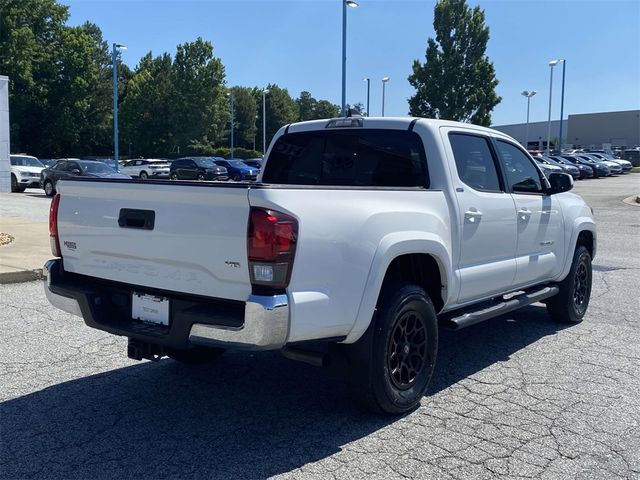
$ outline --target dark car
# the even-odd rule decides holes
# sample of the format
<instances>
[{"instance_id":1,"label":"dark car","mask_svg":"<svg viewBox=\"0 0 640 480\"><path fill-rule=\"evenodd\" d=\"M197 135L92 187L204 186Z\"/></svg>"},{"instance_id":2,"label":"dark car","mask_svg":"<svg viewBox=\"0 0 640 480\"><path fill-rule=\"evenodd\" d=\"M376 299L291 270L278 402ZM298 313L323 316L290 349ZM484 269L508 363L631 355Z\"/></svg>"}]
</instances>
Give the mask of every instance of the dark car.
<instances>
[{"instance_id":1,"label":"dark car","mask_svg":"<svg viewBox=\"0 0 640 480\"><path fill-rule=\"evenodd\" d=\"M226 168L230 176L234 181L249 180L255 181L259 172L255 167L251 167L239 160L234 160L216 159L215 162L218 165Z\"/></svg>"},{"instance_id":2,"label":"dark car","mask_svg":"<svg viewBox=\"0 0 640 480\"><path fill-rule=\"evenodd\" d=\"M222 166L217 165L211 157L185 157L173 161L170 165L170 179L175 180L228 180L229 176L226 168Z\"/></svg>"},{"instance_id":3,"label":"dark car","mask_svg":"<svg viewBox=\"0 0 640 480\"><path fill-rule=\"evenodd\" d=\"M552 158L544 155L540 155L534 158L543 164L555 166L561 168L563 173L566 173L570 175L575 179L579 179L581 175L579 169L574 165L569 165L561 163L556 161Z\"/></svg>"},{"instance_id":4,"label":"dark car","mask_svg":"<svg viewBox=\"0 0 640 480\"><path fill-rule=\"evenodd\" d=\"M580 164L585 165L589 167L593 170L593 174L594 178L604 177L610 174L610 170L606 165L584 159L578 156L568 155L562 155L562 157L570 161L575 164Z\"/></svg>"},{"instance_id":5,"label":"dark car","mask_svg":"<svg viewBox=\"0 0 640 480\"><path fill-rule=\"evenodd\" d=\"M592 178L594 177L594 171L592 167L578 163L575 164L568 160L558 155L554 156L545 157L552 159L557 163L563 165L572 166L578 169L579 173L579 179Z\"/></svg>"},{"instance_id":6,"label":"dark car","mask_svg":"<svg viewBox=\"0 0 640 480\"><path fill-rule=\"evenodd\" d=\"M39 160L46 168L51 167L55 165L57 161L56 159L45 159L39 158Z\"/></svg>"},{"instance_id":7,"label":"dark car","mask_svg":"<svg viewBox=\"0 0 640 480\"><path fill-rule=\"evenodd\" d=\"M119 173L114 169L102 162L90 160L61 159L52 167L42 170L41 175L41 185L47 196L53 196L56 192L57 182L62 179L78 177L101 178L113 178L130 179L129 176Z\"/></svg>"},{"instance_id":8,"label":"dark car","mask_svg":"<svg viewBox=\"0 0 640 480\"><path fill-rule=\"evenodd\" d=\"M246 159L242 161L242 162L250 167L260 170L262 169L263 159L261 158L253 158L251 159Z\"/></svg>"},{"instance_id":9,"label":"dark car","mask_svg":"<svg viewBox=\"0 0 640 480\"><path fill-rule=\"evenodd\" d=\"M630 161L634 167L636 167L640 166L640 150L633 148L635 149L628 149L621 152L621 154L620 158L624 160Z\"/></svg>"}]
</instances>

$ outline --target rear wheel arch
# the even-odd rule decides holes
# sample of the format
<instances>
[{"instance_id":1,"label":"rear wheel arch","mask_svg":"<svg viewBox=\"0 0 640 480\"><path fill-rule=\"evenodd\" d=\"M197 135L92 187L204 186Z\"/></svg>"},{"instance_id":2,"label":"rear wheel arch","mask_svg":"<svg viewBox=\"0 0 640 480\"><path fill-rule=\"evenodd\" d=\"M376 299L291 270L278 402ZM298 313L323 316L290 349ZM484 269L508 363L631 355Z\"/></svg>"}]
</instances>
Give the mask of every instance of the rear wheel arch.
<instances>
[{"instance_id":1,"label":"rear wheel arch","mask_svg":"<svg viewBox=\"0 0 640 480\"><path fill-rule=\"evenodd\" d=\"M408 283L417 285L424 289L430 298L434 305L436 312L438 312L444 307L443 290L446 285L446 278L442 273L442 267L436 258L430 254L422 253L410 253L397 256L391 261L386 270L382 285L378 294L378 299L383 292L386 286L392 284Z\"/></svg>"}]
</instances>

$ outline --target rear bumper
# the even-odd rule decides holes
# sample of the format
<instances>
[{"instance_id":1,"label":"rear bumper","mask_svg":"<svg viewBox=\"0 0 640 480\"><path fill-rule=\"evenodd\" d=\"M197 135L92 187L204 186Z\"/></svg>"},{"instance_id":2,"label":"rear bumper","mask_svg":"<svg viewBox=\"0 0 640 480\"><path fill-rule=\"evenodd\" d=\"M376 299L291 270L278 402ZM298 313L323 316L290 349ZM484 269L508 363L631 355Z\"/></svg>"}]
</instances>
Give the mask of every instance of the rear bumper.
<instances>
[{"instance_id":1,"label":"rear bumper","mask_svg":"<svg viewBox=\"0 0 640 480\"><path fill-rule=\"evenodd\" d=\"M50 303L57 308L83 318L88 326L114 334L172 348L187 348L191 345L202 345L253 350L281 349L285 344L289 333L289 302L286 294L267 296L251 295L246 302L237 302L155 291L150 293L170 297L170 325L166 327L146 324L131 318L131 293L145 291L143 287L113 283L63 272L62 259L54 259L46 262L43 272L45 277L45 294Z\"/></svg>"}]
</instances>

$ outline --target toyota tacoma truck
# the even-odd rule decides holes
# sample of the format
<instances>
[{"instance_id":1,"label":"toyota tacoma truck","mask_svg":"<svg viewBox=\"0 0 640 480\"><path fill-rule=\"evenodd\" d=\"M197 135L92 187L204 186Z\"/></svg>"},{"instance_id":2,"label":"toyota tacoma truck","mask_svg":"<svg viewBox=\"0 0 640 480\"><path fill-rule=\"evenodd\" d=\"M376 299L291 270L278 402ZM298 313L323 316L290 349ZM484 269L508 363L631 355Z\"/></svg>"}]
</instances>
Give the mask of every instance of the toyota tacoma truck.
<instances>
[{"instance_id":1,"label":"toyota tacoma truck","mask_svg":"<svg viewBox=\"0 0 640 480\"><path fill-rule=\"evenodd\" d=\"M46 263L46 296L54 306L83 318L88 326L128 338L128 355L134 359L170 357L185 363L211 361L226 349L279 350L287 357L320 365L330 362L348 366L349 380L358 399L374 410L397 415L415 407L424 395L435 367L439 327L463 328L536 302L545 302L549 315L558 322L581 322L589 304L592 276L591 262L596 253L596 230L591 208L571 190L574 181L568 174L551 172L545 178L530 155L512 138L495 130L456 122L413 118L373 118L351 117L291 124L280 129L270 144L258 183L173 182L160 180L70 179L60 181L50 209L50 243L55 258Z\"/></svg>"}]
</instances>

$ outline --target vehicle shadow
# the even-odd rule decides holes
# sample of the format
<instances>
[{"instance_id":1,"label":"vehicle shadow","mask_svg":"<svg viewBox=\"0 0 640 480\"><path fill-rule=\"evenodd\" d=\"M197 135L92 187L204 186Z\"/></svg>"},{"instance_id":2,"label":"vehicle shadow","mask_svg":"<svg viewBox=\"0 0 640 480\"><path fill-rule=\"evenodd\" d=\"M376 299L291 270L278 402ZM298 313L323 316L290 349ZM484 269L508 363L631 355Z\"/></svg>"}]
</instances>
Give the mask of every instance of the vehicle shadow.
<instances>
[{"instance_id":1,"label":"vehicle shadow","mask_svg":"<svg viewBox=\"0 0 640 480\"><path fill-rule=\"evenodd\" d=\"M0 476L7 478L41 477L52 478L112 478L116 477L157 478L177 477L228 478L262 478L287 472L338 453L344 445L362 438L399 419L365 414L355 408L341 375L287 360L272 352L255 354L230 352L212 366L187 367L168 359L157 363L148 362L58 384L26 396L7 401L0 405L0 423L2 438L0 445ZM529 307L517 314L517 322L506 316L459 332L442 332L439 361L430 393L443 392L451 385L499 361L505 361L515 352L559 330L540 307ZM422 401L428 409L429 398Z\"/></svg>"},{"instance_id":2,"label":"vehicle shadow","mask_svg":"<svg viewBox=\"0 0 640 480\"><path fill-rule=\"evenodd\" d=\"M50 197L47 197L45 193L26 192L25 191L23 195L26 196L36 198L50 199Z\"/></svg>"}]
</instances>

